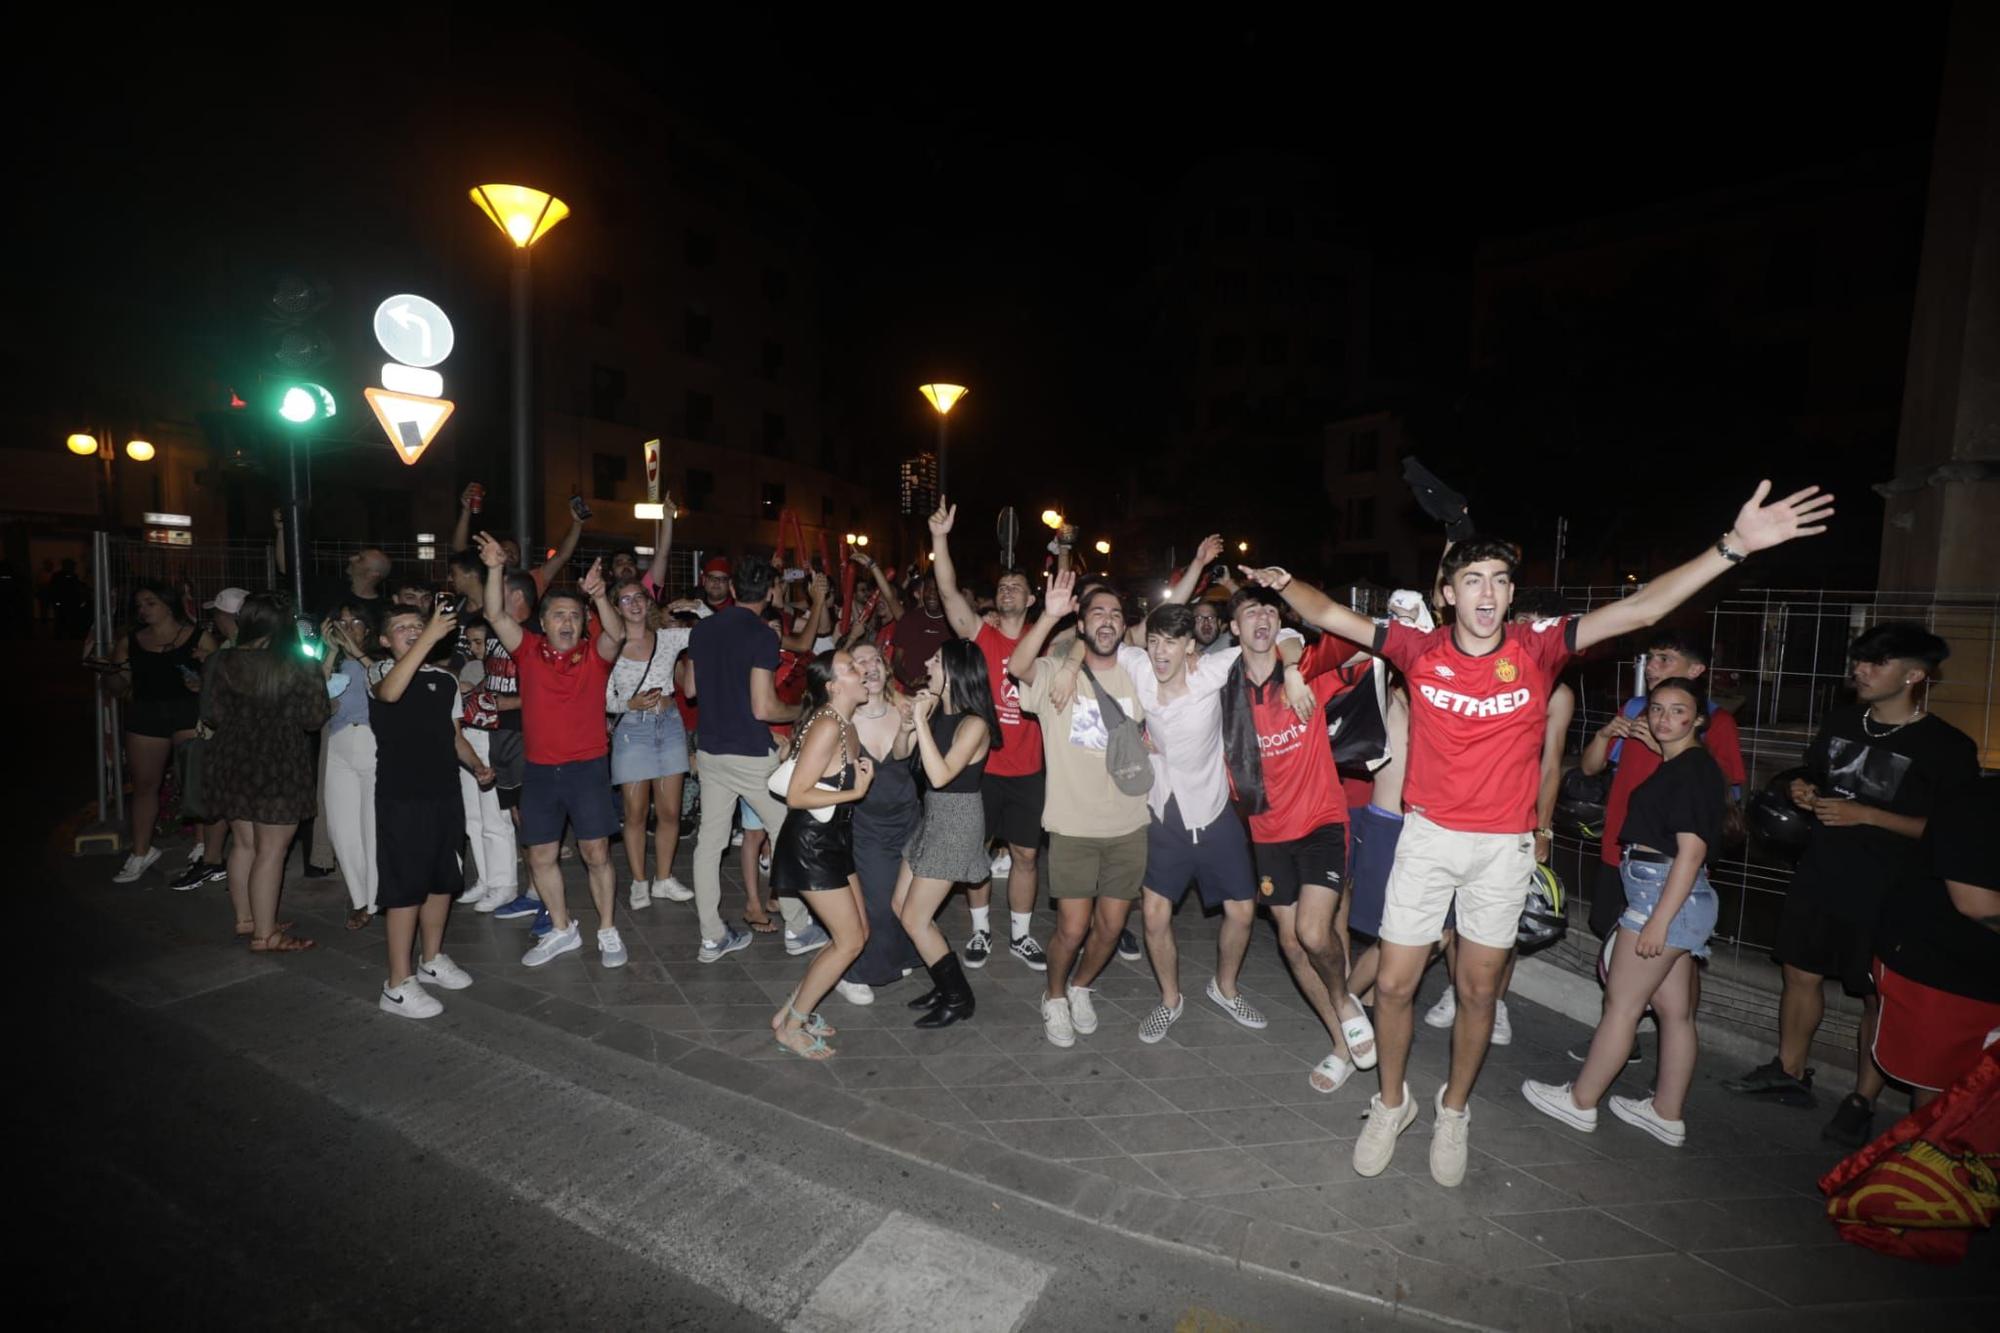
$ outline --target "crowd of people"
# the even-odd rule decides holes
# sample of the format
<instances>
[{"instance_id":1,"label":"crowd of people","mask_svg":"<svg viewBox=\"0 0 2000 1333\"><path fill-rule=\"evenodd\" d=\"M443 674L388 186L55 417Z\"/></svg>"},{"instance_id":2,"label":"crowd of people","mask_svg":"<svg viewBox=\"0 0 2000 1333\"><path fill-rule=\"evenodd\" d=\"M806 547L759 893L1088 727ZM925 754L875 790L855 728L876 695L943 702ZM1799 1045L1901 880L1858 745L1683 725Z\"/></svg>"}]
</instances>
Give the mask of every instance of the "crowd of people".
<instances>
[{"instance_id":1,"label":"crowd of people","mask_svg":"<svg viewBox=\"0 0 2000 1333\"><path fill-rule=\"evenodd\" d=\"M1714 545L1625 598L1578 614L1516 585L1518 548L1464 532L1446 548L1429 594L1399 594L1378 622L1275 566L1225 570L1213 536L1142 618L1109 580L1080 572L1060 549L1045 576L1001 568L977 598L950 550L956 507L931 514L928 571L902 580L854 550L851 570L792 568L765 551L708 560L688 596L665 587L672 519L664 520L647 568L626 548L564 583L586 512L545 565L524 569L516 545L478 530L468 495L445 589L395 580L381 551L363 550L318 598L320 657L302 651L298 617L282 595L222 589L198 626L183 596L142 585L107 663L124 695L135 825L120 883L149 874L160 775L190 750L184 805L206 823L178 889L227 880L239 934L265 953L310 947L277 917L286 857L301 820L320 819L350 896L350 929L387 917L383 1011L422 1019L443 1008L431 991L474 984L442 950L452 899L481 914L533 920L521 965L538 969L587 946L560 867L572 844L587 874L597 963L615 969L629 959L618 923L660 904L692 903L702 965L750 947L761 931L807 962L769 1024L779 1047L809 1061L834 1057L839 1035L819 1010L830 994L858 1005L921 969L918 1028L976 1021L975 974L1000 954L1041 975L1043 1036L1065 1049L1099 1031L1094 985L1114 955L1148 959L1160 993L1136 1035L1160 1042L1186 1012L1174 918L1192 886L1218 925L1204 1001L1249 1030L1268 1023L1238 984L1261 904L1300 996L1325 1030L1329 1053L1307 1075L1322 1094L1369 1070L1377 1080L1352 1167L1379 1176L1419 1110L1407 1077L1420 979L1441 959L1451 983L1424 1021L1451 1031L1449 1076L1434 1092L1429 1171L1447 1187L1467 1172L1472 1094L1489 1046L1512 1039L1503 998L1550 848L1573 697L1559 677L1577 656L1646 630L1645 688L1584 747L1580 769L1610 782L1590 924L1608 942L1604 1012L1571 1083L1524 1083L1528 1106L1588 1133L1600 1109L1671 1146L1686 1142L1701 970L1719 915L1709 868L1732 836L1747 782L1733 718L1707 696L1700 645L1655 626L1756 552L1824 531L1833 501L1812 487L1774 501L1764 484ZM1784 994L1778 1055L1730 1086L1791 1105L1814 1103L1807 1056L1829 978L1865 999L1858 1089L1837 1108L1828 1136L1859 1144L1888 1079L1933 1097L2000 1031L2000 825L1971 740L1923 708L1947 646L1922 626L1883 623L1852 644L1855 706L1834 712L1783 796L1812 826L1779 932ZM1612 1095L1649 1013L1659 1034L1650 1095ZM747 894L740 924L723 919L721 863L740 846ZM969 894L969 934L947 939L940 909L960 889ZM691 887L674 870L688 807L694 806ZM1006 948L996 949L991 890L1005 883ZM1055 906L1046 946L1031 930L1043 895Z\"/></svg>"}]
</instances>

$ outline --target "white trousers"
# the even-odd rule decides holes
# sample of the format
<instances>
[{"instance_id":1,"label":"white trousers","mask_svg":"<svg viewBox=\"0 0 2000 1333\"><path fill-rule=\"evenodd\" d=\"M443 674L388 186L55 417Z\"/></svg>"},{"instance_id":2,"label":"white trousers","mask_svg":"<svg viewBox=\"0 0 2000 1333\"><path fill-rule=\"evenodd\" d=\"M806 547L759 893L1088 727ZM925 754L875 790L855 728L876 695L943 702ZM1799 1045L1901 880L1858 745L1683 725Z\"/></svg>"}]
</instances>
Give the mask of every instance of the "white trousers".
<instances>
[{"instance_id":1,"label":"white trousers","mask_svg":"<svg viewBox=\"0 0 2000 1333\"><path fill-rule=\"evenodd\" d=\"M372 908L376 901L378 880L375 803L376 746L371 729L365 725L346 726L325 741L325 775L322 793L323 820L354 909Z\"/></svg>"},{"instance_id":2,"label":"white trousers","mask_svg":"<svg viewBox=\"0 0 2000 1333\"><path fill-rule=\"evenodd\" d=\"M512 888L518 884L515 829L509 813L500 807L497 789L480 790L472 775L461 767L459 773L465 816L467 838L472 850L479 884L487 889ZM490 763L490 732L466 726L461 732L482 763Z\"/></svg>"}]
</instances>

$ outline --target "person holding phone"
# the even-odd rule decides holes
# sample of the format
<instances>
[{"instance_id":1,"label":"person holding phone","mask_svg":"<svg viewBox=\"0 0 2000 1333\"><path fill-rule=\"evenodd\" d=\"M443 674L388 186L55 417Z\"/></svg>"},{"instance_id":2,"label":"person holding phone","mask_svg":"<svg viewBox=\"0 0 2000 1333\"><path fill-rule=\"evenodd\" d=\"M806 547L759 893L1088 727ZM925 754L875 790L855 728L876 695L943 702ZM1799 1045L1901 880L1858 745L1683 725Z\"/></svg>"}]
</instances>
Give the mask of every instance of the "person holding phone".
<instances>
[{"instance_id":1,"label":"person holding phone","mask_svg":"<svg viewBox=\"0 0 2000 1333\"><path fill-rule=\"evenodd\" d=\"M682 787L689 768L687 735L674 698L674 668L689 639L688 629L655 625L655 602L636 573L617 582L611 599L627 631L624 643L605 688L605 712L613 721L610 770L624 801L623 843L630 874L629 905L634 911L649 908L654 898L687 903L695 894L671 874L680 834ZM655 814L655 877L646 875L646 824L649 803Z\"/></svg>"},{"instance_id":2,"label":"person holding phone","mask_svg":"<svg viewBox=\"0 0 2000 1333\"><path fill-rule=\"evenodd\" d=\"M348 930L365 929L377 912L377 872L375 816L376 746L369 715L370 672L380 630L374 604L351 596L321 625L321 640L329 646L320 665L335 706L324 732L325 757L321 803L334 856L348 890L351 908L346 924Z\"/></svg>"}]
</instances>

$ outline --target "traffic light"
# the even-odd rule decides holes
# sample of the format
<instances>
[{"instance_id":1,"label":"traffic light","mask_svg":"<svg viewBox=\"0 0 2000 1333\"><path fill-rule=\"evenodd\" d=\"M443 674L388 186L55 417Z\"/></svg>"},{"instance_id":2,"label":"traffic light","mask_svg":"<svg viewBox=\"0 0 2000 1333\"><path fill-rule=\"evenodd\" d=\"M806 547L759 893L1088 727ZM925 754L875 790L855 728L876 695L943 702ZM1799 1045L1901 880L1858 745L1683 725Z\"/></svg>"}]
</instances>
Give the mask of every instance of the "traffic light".
<instances>
[{"instance_id":1,"label":"traffic light","mask_svg":"<svg viewBox=\"0 0 2000 1333\"><path fill-rule=\"evenodd\" d=\"M308 376L333 358L334 344L319 319L330 301L327 284L289 271L276 277L265 307L266 323L271 327L268 348L279 371L269 382L274 390L272 408L282 420L295 426L334 417L336 409L332 394Z\"/></svg>"},{"instance_id":2,"label":"traffic light","mask_svg":"<svg viewBox=\"0 0 2000 1333\"><path fill-rule=\"evenodd\" d=\"M281 385L276 404L276 413L287 423L301 425L334 417L337 411L335 399L329 390L316 383L300 381Z\"/></svg>"}]
</instances>

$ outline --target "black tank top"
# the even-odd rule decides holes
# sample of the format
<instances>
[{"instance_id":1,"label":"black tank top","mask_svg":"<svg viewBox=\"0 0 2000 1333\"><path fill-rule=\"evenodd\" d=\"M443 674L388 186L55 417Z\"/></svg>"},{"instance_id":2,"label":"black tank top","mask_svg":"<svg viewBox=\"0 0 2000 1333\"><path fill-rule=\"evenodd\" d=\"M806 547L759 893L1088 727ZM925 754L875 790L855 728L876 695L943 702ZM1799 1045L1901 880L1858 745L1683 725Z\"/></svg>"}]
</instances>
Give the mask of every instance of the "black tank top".
<instances>
[{"instance_id":1,"label":"black tank top","mask_svg":"<svg viewBox=\"0 0 2000 1333\"><path fill-rule=\"evenodd\" d=\"M144 648L135 632L129 636L129 659L132 675L132 694L135 701L162 703L176 703L194 699L181 673L183 667L196 668L194 656L198 635L190 630L186 641L168 649L155 651Z\"/></svg>"},{"instance_id":2,"label":"black tank top","mask_svg":"<svg viewBox=\"0 0 2000 1333\"><path fill-rule=\"evenodd\" d=\"M940 708L931 714L929 722L932 737L941 754L949 754L960 721L969 715L962 713L947 714ZM932 789L950 793L978 792L986 760L983 756L968 765L947 785Z\"/></svg>"}]
</instances>

